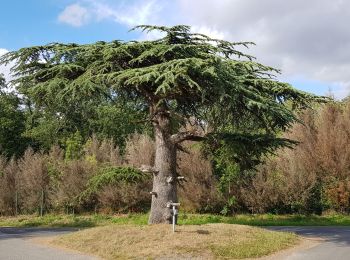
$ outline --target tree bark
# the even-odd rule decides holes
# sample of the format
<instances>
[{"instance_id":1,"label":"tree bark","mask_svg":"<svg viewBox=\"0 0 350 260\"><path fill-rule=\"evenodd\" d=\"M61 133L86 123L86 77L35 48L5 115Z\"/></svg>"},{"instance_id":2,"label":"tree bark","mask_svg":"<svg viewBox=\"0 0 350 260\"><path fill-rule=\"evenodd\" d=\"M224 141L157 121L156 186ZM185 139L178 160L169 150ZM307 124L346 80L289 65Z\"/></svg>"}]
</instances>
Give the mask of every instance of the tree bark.
<instances>
[{"instance_id":1,"label":"tree bark","mask_svg":"<svg viewBox=\"0 0 350 260\"><path fill-rule=\"evenodd\" d=\"M151 212L149 218L149 224L167 223L172 224L172 219L171 208L166 207L169 202L177 202L177 185L176 162L176 148L175 144L171 139L171 128L169 115L164 112L162 112L157 115L154 125L156 150L155 160L155 164L154 168L159 172L154 173L153 184L153 188L152 192L156 192L152 196Z\"/></svg>"}]
</instances>

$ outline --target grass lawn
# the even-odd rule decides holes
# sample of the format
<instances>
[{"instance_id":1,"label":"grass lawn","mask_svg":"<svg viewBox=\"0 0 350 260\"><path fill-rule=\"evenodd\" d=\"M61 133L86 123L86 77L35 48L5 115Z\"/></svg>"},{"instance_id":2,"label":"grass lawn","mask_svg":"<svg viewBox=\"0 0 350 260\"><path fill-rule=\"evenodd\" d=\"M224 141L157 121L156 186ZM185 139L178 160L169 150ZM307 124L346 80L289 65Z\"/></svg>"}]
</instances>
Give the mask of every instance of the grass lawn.
<instances>
[{"instance_id":1,"label":"grass lawn","mask_svg":"<svg viewBox=\"0 0 350 260\"><path fill-rule=\"evenodd\" d=\"M218 215L200 214L187 214L183 213L179 215L179 225L199 225L213 223L218 223L235 224L257 226L350 226L350 215L332 215L320 216L312 215L308 216L302 215L274 215L270 214L252 215L238 215L230 217L226 217ZM52 215L50 214L43 217L39 217L31 215L26 215L15 217L0 217L0 226L27 227L89 227L102 226L112 224L124 224L147 225L148 214L109 215L74 215Z\"/></svg>"},{"instance_id":2,"label":"grass lawn","mask_svg":"<svg viewBox=\"0 0 350 260\"><path fill-rule=\"evenodd\" d=\"M175 233L172 234L171 225L113 225L91 228L55 238L50 243L87 253L93 254L108 259L154 259L159 257L186 258L197 257L201 259L239 259L263 256L289 247L298 243L299 239L296 235L291 233L268 231L260 228L241 225L232 225L219 223L221 224L189 225L183 225L178 227Z\"/></svg>"}]
</instances>

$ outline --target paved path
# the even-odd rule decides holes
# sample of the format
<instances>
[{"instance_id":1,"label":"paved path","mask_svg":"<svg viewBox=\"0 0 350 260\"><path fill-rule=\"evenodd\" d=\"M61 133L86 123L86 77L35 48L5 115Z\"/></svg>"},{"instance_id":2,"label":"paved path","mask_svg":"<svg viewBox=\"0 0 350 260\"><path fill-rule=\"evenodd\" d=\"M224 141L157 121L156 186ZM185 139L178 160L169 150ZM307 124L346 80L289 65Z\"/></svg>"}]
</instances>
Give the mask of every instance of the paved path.
<instances>
[{"instance_id":1,"label":"paved path","mask_svg":"<svg viewBox=\"0 0 350 260\"><path fill-rule=\"evenodd\" d=\"M97 260L94 257L62 250L34 243L30 240L31 238L40 237L50 236L62 234L75 231L72 229L65 229L61 228L57 229L51 228L0 228L0 260L72 260Z\"/></svg>"},{"instance_id":2,"label":"paved path","mask_svg":"<svg viewBox=\"0 0 350 260\"><path fill-rule=\"evenodd\" d=\"M283 257L283 259L288 260L350 260L350 227L269 227L270 230L287 231L294 232L299 235L306 237L313 238L320 238L322 239L319 244L313 247L307 249L297 250L290 254Z\"/></svg>"}]
</instances>

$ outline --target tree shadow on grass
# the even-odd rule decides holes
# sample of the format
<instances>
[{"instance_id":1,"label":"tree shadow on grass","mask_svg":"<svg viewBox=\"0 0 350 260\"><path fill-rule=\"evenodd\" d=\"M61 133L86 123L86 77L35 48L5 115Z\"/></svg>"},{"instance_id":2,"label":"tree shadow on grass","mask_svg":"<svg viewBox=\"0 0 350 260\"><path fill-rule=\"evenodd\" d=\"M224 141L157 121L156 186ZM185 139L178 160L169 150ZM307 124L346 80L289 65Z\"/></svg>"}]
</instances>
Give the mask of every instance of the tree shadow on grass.
<instances>
[{"instance_id":1,"label":"tree shadow on grass","mask_svg":"<svg viewBox=\"0 0 350 260\"><path fill-rule=\"evenodd\" d=\"M204 235L208 235L211 233L207 230L177 230L174 232L181 233L192 233L192 234L194 233Z\"/></svg>"}]
</instances>

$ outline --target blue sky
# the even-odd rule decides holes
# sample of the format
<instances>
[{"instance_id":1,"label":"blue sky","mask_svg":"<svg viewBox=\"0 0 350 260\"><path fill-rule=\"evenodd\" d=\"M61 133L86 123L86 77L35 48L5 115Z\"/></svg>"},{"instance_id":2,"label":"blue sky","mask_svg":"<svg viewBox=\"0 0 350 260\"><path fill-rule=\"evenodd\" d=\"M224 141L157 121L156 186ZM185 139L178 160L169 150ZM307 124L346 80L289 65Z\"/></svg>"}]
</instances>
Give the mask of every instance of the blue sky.
<instances>
[{"instance_id":1,"label":"blue sky","mask_svg":"<svg viewBox=\"0 0 350 260\"><path fill-rule=\"evenodd\" d=\"M216 37L234 41L254 41L257 45L247 51L256 56L262 63L282 69L282 73L279 78L290 83L300 89L322 95L327 94L330 89L337 98L343 98L349 94L350 87L350 34L346 25L350 23L350 3L342 0L311 0L307 1L297 0L183 0L29 0L25 1L13 0L1 2L0 29L0 54L10 50L15 50L25 46L41 45L53 42L65 42L88 43L101 40L106 41L117 39L125 40L136 39L147 39L147 36L136 32L128 33L129 29L138 24L160 24L164 25L185 24L191 25L194 31L198 31ZM0 67L0 72L8 74L8 68Z\"/></svg>"},{"instance_id":2,"label":"blue sky","mask_svg":"<svg viewBox=\"0 0 350 260\"><path fill-rule=\"evenodd\" d=\"M68 42L87 43L102 40L109 41L115 39L126 39L135 38L135 35L128 33L128 25L122 24L109 20L98 23L91 23L86 26L72 26L66 23L62 23L58 19L59 14L63 12L66 7L75 3L74 1L60 0L29 0L27 1L14 0L10 1L5 1L1 4L3 12L0 16L0 48L4 48L10 50L14 50L23 47L35 45L40 45L52 42Z\"/></svg>"}]
</instances>

